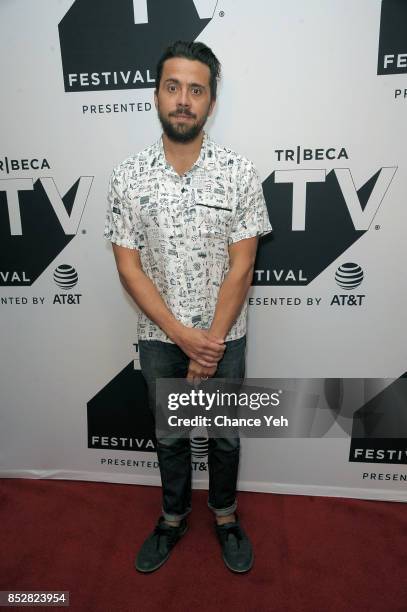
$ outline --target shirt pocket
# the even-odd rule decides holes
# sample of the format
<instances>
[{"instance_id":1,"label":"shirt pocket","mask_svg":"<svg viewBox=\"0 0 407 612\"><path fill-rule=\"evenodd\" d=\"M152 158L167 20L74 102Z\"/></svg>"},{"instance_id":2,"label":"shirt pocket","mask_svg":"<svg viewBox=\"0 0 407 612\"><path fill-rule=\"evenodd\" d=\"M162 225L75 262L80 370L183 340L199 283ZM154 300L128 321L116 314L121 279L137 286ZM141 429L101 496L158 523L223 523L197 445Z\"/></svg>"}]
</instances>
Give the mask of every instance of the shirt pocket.
<instances>
[{"instance_id":1,"label":"shirt pocket","mask_svg":"<svg viewBox=\"0 0 407 612\"><path fill-rule=\"evenodd\" d=\"M198 230L205 235L222 238L224 239L229 235L231 228L233 213L232 207L226 202L220 202L215 198L211 196L207 196L204 201L199 201L195 202L196 210L196 222Z\"/></svg>"}]
</instances>

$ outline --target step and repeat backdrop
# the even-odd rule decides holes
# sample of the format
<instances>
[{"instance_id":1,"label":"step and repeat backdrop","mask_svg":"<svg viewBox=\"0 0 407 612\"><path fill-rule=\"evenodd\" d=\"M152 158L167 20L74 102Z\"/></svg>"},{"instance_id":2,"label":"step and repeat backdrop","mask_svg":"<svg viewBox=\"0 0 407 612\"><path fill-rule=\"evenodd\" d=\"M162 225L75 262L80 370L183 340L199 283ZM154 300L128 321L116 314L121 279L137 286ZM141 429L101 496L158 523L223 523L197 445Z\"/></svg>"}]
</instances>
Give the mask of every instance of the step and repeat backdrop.
<instances>
[{"instance_id":1,"label":"step and repeat backdrop","mask_svg":"<svg viewBox=\"0 0 407 612\"><path fill-rule=\"evenodd\" d=\"M160 481L152 422L138 359L137 309L119 283L110 243L103 238L108 180L114 166L158 139L161 132L153 101L156 59L173 40L201 40L212 48L223 65L216 110L206 126L211 138L251 159L259 170L274 232L260 243L249 301L247 375L252 379L302 379L303 389L318 391L320 403L304 434L243 440L238 489L407 501L407 421L404 385L407 367L406 314L407 60L407 3L403 0L290 0L172 0L59 0L7 0L0 3L2 110L0 164L0 279L1 381L0 476L88 480L158 485ZM207 488L207 441L203 431L191 433L194 487Z\"/></svg>"}]
</instances>

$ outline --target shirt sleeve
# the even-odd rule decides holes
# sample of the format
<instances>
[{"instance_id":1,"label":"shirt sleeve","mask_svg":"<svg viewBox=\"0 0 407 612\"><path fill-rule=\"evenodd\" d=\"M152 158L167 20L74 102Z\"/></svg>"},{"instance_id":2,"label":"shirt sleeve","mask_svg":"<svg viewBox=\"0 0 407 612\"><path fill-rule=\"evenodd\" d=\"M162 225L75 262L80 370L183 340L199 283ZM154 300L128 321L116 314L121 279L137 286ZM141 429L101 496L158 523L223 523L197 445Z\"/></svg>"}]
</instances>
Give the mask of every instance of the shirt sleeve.
<instances>
[{"instance_id":1,"label":"shirt sleeve","mask_svg":"<svg viewBox=\"0 0 407 612\"><path fill-rule=\"evenodd\" d=\"M266 204L260 178L253 164L250 164L246 179L242 182L236 211L228 242L230 244L250 237L266 235L272 231L272 227L270 223Z\"/></svg>"},{"instance_id":2,"label":"shirt sleeve","mask_svg":"<svg viewBox=\"0 0 407 612\"><path fill-rule=\"evenodd\" d=\"M104 237L117 245L132 249L140 249L141 245L141 236L140 232L141 228L140 220L135 205L130 202L126 196L127 187L125 175L122 169L120 172L116 168L112 173L108 185L107 204L107 208L105 220Z\"/></svg>"}]
</instances>

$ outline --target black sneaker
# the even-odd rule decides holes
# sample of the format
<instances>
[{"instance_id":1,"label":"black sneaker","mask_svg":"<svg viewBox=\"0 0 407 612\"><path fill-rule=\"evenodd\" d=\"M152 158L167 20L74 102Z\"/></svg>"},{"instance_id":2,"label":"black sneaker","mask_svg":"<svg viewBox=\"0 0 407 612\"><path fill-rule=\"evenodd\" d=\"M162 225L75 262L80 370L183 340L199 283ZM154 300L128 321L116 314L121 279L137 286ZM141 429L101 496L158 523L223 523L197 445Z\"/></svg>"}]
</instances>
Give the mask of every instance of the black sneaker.
<instances>
[{"instance_id":1,"label":"black sneaker","mask_svg":"<svg viewBox=\"0 0 407 612\"><path fill-rule=\"evenodd\" d=\"M164 564L169 557L172 549L178 541L187 531L187 523L186 518L182 519L178 527L173 527L164 523L165 517L161 516L153 532L144 542L136 558L135 566L138 571L145 573L154 571Z\"/></svg>"},{"instance_id":2,"label":"black sneaker","mask_svg":"<svg viewBox=\"0 0 407 612\"><path fill-rule=\"evenodd\" d=\"M254 557L251 543L243 529L240 525L238 517L236 515L236 522L232 522L221 525L215 524L216 532L222 548L223 555L223 559L227 567L233 572L242 573L249 571L253 565Z\"/></svg>"}]
</instances>

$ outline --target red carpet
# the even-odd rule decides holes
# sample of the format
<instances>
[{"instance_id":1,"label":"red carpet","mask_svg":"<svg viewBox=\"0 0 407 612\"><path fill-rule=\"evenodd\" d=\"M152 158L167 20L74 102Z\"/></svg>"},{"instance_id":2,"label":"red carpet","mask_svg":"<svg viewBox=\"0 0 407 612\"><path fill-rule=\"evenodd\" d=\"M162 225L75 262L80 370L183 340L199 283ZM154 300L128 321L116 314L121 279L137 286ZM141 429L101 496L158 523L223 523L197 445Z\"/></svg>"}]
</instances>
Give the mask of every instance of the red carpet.
<instances>
[{"instance_id":1,"label":"red carpet","mask_svg":"<svg viewBox=\"0 0 407 612\"><path fill-rule=\"evenodd\" d=\"M154 574L140 575L133 567L135 554L147 534L153 529L161 504L161 489L146 486L48 480L2 479L0 485L2 538L0 572L0 590L70 590L70 610L163 612L240 611L338 612L347 611L407 611L407 513L405 504L316 497L239 493L239 511L242 522L253 542L256 557L253 569L247 575L234 575L224 566L212 526L212 516L206 506L207 491L194 491L189 531L177 545L167 563Z\"/></svg>"}]
</instances>

